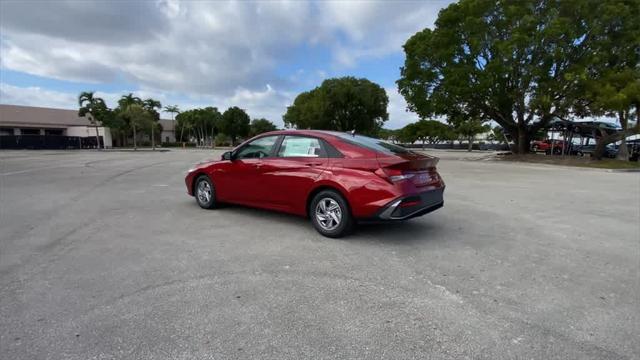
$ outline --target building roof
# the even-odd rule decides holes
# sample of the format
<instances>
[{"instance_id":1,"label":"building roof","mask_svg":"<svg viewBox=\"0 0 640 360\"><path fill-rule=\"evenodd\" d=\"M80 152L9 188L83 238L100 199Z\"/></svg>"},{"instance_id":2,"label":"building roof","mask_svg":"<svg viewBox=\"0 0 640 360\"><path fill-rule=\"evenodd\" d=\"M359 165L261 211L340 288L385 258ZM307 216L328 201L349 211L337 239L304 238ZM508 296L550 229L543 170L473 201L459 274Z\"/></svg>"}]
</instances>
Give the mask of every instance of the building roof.
<instances>
[{"instance_id":1,"label":"building roof","mask_svg":"<svg viewBox=\"0 0 640 360\"><path fill-rule=\"evenodd\" d=\"M25 106L0 104L0 126L17 127L57 127L80 126L87 126L91 125L89 120L83 117L78 117L78 110L72 110L49 108Z\"/></svg>"},{"instance_id":2,"label":"building roof","mask_svg":"<svg viewBox=\"0 0 640 360\"><path fill-rule=\"evenodd\" d=\"M0 104L0 127L27 127L50 128L65 128L71 126L91 126L90 122L87 118L78 116L78 110L73 110L50 108L15 105ZM175 127L175 121L162 119L159 121L162 126L164 131L174 131Z\"/></svg>"}]
</instances>

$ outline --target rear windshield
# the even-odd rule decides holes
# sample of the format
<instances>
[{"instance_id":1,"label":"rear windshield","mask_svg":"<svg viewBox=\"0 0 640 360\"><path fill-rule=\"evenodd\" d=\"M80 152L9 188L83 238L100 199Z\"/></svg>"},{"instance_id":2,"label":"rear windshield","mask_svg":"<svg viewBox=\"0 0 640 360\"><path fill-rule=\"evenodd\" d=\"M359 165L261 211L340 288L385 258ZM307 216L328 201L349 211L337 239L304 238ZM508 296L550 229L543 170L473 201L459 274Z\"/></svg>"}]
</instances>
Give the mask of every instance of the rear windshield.
<instances>
[{"instance_id":1,"label":"rear windshield","mask_svg":"<svg viewBox=\"0 0 640 360\"><path fill-rule=\"evenodd\" d=\"M389 143L383 140L369 137L361 135L353 135L345 133L333 133L338 137L345 142L349 143L383 153L390 154L398 154L409 153L409 150L401 146Z\"/></svg>"}]
</instances>

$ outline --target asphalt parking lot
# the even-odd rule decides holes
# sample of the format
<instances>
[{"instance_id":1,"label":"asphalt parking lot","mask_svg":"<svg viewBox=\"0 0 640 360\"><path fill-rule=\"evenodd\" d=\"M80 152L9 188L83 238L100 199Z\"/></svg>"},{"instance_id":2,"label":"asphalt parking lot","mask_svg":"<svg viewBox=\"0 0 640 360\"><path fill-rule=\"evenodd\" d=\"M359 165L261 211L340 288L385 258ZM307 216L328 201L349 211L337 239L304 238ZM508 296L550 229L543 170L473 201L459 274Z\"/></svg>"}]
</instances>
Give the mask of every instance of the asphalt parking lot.
<instances>
[{"instance_id":1,"label":"asphalt parking lot","mask_svg":"<svg viewBox=\"0 0 640 360\"><path fill-rule=\"evenodd\" d=\"M640 353L640 174L475 160L462 153L441 153L440 171L447 184L444 209L401 224L363 226L348 239L321 238L306 219L237 206L205 212L184 192L184 172L195 162L219 156L221 152L195 151L163 152L0 152L0 359L108 359L112 358L183 359L267 358L276 359L638 359Z\"/></svg>"}]
</instances>

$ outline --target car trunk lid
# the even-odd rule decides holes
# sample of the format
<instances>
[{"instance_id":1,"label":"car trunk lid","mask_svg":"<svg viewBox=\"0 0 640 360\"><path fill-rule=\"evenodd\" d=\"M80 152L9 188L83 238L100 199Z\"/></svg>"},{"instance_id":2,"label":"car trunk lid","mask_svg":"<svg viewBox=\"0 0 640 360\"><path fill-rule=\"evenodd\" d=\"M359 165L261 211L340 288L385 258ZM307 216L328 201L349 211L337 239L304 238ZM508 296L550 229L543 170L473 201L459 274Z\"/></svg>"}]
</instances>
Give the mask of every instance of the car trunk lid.
<instances>
[{"instance_id":1,"label":"car trunk lid","mask_svg":"<svg viewBox=\"0 0 640 360\"><path fill-rule=\"evenodd\" d=\"M411 152L407 152L390 155L384 154L378 154L377 157L380 168L378 175L385 177L393 183L406 180L419 187L430 185L436 182L440 181L439 177L436 171L436 166L439 160L437 157Z\"/></svg>"}]
</instances>

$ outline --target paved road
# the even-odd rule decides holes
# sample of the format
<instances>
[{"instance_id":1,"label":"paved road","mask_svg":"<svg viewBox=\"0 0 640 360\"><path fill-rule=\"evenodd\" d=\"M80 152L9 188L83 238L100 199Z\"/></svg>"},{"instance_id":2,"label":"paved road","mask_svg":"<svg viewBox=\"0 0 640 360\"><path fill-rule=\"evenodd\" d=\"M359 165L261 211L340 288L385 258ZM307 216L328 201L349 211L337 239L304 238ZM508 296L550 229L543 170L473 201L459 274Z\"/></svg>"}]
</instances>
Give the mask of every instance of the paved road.
<instances>
[{"instance_id":1,"label":"paved road","mask_svg":"<svg viewBox=\"0 0 640 360\"><path fill-rule=\"evenodd\" d=\"M207 151L176 151L164 153L28 152L0 152L0 359L100 359L119 358L187 359L191 358L356 359L633 359L640 358L640 175L485 161L460 160L464 155L444 156L439 168L448 185L443 210L402 224L365 226L350 238L337 240L320 237L305 219L238 207L202 211L184 191L183 172L193 163L215 156Z\"/></svg>"}]
</instances>

